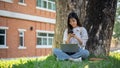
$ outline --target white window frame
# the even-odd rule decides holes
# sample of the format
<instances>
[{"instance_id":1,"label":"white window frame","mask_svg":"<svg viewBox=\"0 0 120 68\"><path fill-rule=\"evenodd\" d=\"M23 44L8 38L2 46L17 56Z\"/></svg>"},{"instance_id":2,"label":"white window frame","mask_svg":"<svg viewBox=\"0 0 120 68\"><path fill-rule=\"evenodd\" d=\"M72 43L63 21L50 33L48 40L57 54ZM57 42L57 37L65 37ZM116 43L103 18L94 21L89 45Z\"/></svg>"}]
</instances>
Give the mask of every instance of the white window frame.
<instances>
[{"instance_id":1,"label":"white window frame","mask_svg":"<svg viewBox=\"0 0 120 68\"><path fill-rule=\"evenodd\" d=\"M46 0L40 0L42 1L41 5L42 4L43 7L43 2L44 1L46 1L47 5L47 8L42 7L37 5L36 4L36 8L39 9L48 11L53 12L57 12L55 10L51 9L48 8L48 3L56 4L55 3L55 2L50 1ZM37 2L35 3L37 4ZM36 0L36 1L37 1L38 0ZM53 5L52 4L52 6L53 6Z\"/></svg>"},{"instance_id":2,"label":"white window frame","mask_svg":"<svg viewBox=\"0 0 120 68\"><path fill-rule=\"evenodd\" d=\"M22 1L24 2L20 2L19 0L18 4L21 5L26 6L25 0Z\"/></svg>"},{"instance_id":3,"label":"white window frame","mask_svg":"<svg viewBox=\"0 0 120 68\"><path fill-rule=\"evenodd\" d=\"M51 38L53 39L53 37L49 37L48 34L54 34L54 32L52 31L48 31L40 30L36 30L36 39L39 38L46 38L47 40L47 45L36 45L36 48L52 48L52 45L48 45L48 39ZM46 33L48 35L46 37L40 36L38 36L38 33ZM36 42L37 44L37 41Z\"/></svg>"},{"instance_id":4,"label":"white window frame","mask_svg":"<svg viewBox=\"0 0 120 68\"><path fill-rule=\"evenodd\" d=\"M0 48L8 48L8 46L6 44L6 37L7 31L6 31L8 28L9 27L0 26L0 29L6 30L5 31L5 34L0 34L0 35L4 36L4 45L0 45Z\"/></svg>"},{"instance_id":5,"label":"white window frame","mask_svg":"<svg viewBox=\"0 0 120 68\"><path fill-rule=\"evenodd\" d=\"M25 39L24 34L26 30L27 29L18 29L19 33L19 45L18 49L26 49L24 41L25 41L24 37ZM20 37L23 37L23 46L21 45L20 44ZM20 32L24 33L22 34L24 35L20 35Z\"/></svg>"},{"instance_id":6,"label":"white window frame","mask_svg":"<svg viewBox=\"0 0 120 68\"><path fill-rule=\"evenodd\" d=\"M1 1L8 2L9 3L13 3L13 0L0 0Z\"/></svg>"}]
</instances>

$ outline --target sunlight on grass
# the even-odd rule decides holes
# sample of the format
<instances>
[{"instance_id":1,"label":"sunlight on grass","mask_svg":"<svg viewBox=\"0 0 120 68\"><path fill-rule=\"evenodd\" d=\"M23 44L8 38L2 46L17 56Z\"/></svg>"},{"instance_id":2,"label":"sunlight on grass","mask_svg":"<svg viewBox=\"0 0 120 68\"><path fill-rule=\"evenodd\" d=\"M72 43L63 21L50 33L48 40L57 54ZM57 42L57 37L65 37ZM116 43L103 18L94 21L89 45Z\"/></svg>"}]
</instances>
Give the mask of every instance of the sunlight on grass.
<instances>
[{"instance_id":1,"label":"sunlight on grass","mask_svg":"<svg viewBox=\"0 0 120 68\"><path fill-rule=\"evenodd\" d=\"M120 60L120 53L118 52L110 52L110 56L117 58L119 58Z\"/></svg>"},{"instance_id":2,"label":"sunlight on grass","mask_svg":"<svg viewBox=\"0 0 120 68\"><path fill-rule=\"evenodd\" d=\"M0 68L12 68L13 64L14 65L24 64L28 62L37 60L42 61L43 61L49 56L40 56L42 57L34 58L26 58L28 57L24 58L19 58L7 60L3 59L0 60Z\"/></svg>"},{"instance_id":3,"label":"sunlight on grass","mask_svg":"<svg viewBox=\"0 0 120 68\"><path fill-rule=\"evenodd\" d=\"M88 64L87 66L86 64L84 68L89 68Z\"/></svg>"}]
</instances>

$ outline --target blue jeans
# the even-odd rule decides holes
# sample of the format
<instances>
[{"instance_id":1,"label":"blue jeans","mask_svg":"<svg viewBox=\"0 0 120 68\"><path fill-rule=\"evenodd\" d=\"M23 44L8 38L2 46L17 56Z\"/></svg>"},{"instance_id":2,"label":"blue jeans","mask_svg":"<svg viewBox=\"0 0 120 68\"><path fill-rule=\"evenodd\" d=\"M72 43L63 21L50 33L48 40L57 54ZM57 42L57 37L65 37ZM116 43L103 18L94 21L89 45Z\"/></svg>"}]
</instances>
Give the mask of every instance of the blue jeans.
<instances>
[{"instance_id":1,"label":"blue jeans","mask_svg":"<svg viewBox=\"0 0 120 68\"><path fill-rule=\"evenodd\" d=\"M77 58L81 57L85 59L89 56L89 51L85 49L80 48L79 51L71 55L68 54L64 52L60 49L56 48L53 49L53 54L58 58L56 59L62 60L66 60L70 58Z\"/></svg>"}]
</instances>

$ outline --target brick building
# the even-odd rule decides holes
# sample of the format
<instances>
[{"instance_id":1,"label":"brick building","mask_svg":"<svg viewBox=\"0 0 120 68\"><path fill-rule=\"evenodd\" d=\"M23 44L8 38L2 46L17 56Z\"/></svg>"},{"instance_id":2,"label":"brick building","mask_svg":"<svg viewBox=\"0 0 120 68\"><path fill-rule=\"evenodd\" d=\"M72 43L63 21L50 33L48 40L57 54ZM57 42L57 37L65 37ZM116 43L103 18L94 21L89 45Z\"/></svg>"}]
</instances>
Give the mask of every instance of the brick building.
<instances>
[{"instance_id":1,"label":"brick building","mask_svg":"<svg viewBox=\"0 0 120 68\"><path fill-rule=\"evenodd\" d=\"M55 8L55 4L54 0L0 0L0 58L10 58L21 57L25 57L42 56L47 55L51 53L53 36L54 35L55 19L56 15Z\"/></svg>"}]
</instances>

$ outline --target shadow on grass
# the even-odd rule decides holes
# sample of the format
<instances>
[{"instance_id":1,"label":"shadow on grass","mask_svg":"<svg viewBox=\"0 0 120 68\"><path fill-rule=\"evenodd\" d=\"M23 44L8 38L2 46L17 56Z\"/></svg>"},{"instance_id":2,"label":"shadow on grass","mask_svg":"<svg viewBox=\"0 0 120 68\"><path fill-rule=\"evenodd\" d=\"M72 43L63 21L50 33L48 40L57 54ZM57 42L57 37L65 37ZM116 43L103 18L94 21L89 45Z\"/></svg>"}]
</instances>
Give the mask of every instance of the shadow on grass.
<instances>
[{"instance_id":1,"label":"shadow on grass","mask_svg":"<svg viewBox=\"0 0 120 68\"><path fill-rule=\"evenodd\" d=\"M24 60L19 61L22 63L21 64L17 64L12 66L12 68L119 68L120 66L120 53L118 57L116 56L110 56L108 57L104 60L95 61L91 61L87 59L82 62L78 62L64 61L56 61L55 57L53 56L48 56L45 60L41 60L38 58L34 60L27 60L27 62L25 63L22 62Z\"/></svg>"},{"instance_id":2,"label":"shadow on grass","mask_svg":"<svg viewBox=\"0 0 120 68\"><path fill-rule=\"evenodd\" d=\"M103 60L95 61L89 61L88 68L119 68L120 66L120 53L115 53L112 55L107 57L103 57L102 56Z\"/></svg>"}]
</instances>

